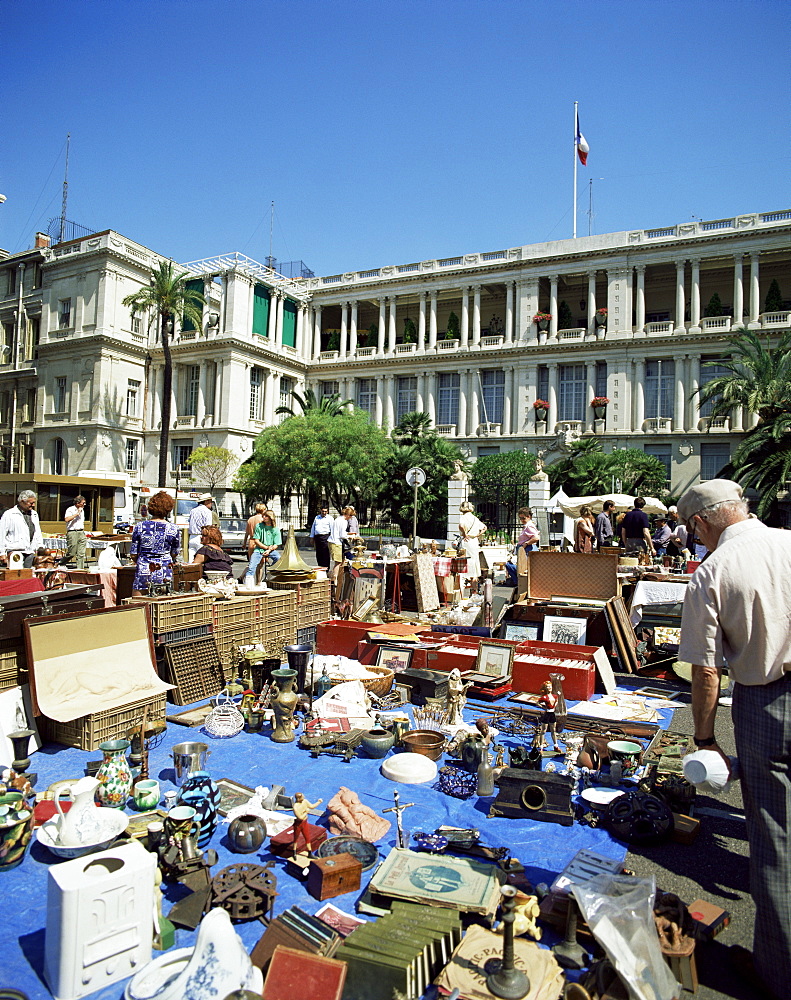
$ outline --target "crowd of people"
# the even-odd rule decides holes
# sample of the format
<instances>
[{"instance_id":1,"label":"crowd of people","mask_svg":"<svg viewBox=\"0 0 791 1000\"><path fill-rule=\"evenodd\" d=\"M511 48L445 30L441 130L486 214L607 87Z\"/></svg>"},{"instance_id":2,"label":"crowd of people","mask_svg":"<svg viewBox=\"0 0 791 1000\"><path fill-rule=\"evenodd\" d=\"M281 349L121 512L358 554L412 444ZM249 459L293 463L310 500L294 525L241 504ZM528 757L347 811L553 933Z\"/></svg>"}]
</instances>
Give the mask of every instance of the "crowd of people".
<instances>
[{"instance_id":1,"label":"crowd of people","mask_svg":"<svg viewBox=\"0 0 791 1000\"><path fill-rule=\"evenodd\" d=\"M690 556L703 557L706 549L699 539L688 536L686 526L679 521L677 507L673 505L669 507L666 514L656 516L652 525L644 509L646 505L645 497L635 497L631 510L616 515L615 504L611 499L604 502L601 512L594 516L589 506L582 506L574 523L573 550L579 553L588 553L610 549L620 546L628 557L646 553L654 557L677 556L688 550Z\"/></svg>"}]
</instances>

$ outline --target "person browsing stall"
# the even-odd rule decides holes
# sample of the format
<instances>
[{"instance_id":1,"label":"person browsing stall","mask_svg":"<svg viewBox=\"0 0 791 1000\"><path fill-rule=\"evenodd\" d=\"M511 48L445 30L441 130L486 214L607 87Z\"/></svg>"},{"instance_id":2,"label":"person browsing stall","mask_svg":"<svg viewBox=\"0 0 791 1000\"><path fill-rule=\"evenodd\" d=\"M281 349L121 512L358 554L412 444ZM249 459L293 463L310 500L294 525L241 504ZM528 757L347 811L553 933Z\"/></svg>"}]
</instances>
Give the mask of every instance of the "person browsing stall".
<instances>
[{"instance_id":1,"label":"person browsing stall","mask_svg":"<svg viewBox=\"0 0 791 1000\"><path fill-rule=\"evenodd\" d=\"M23 567L31 569L37 549L43 546L43 538L37 513L35 509L37 498L32 490L23 490L18 495L16 505L5 511L0 519L0 561L5 561L10 553L17 552L23 554Z\"/></svg>"},{"instance_id":2,"label":"person browsing stall","mask_svg":"<svg viewBox=\"0 0 791 1000\"><path fill-rule=\"evenodd\" d=\"M600 552L604 546L611 546L614 535L614 531L612 521L612 513L615 509L615 505L614 501L606 500L603 505L602 510L596 517L594 523L594 534L597 548Z\"/></svg>"},{"instance_id":3,"label":"person browsing stall","mask_svg":"<svg viewBox=\"0 0 791 1000\"><path fill-rule=\"evenodd\" d=\"M665 518L657 516L654 527L654 532L652 536L652 542L657 556L664 556L667 551L667 547L673 533Z\"/></svg>"},{"instance_id":4,"label":"person browsing stall","mask_svg":"<svg viewBox=\"0 0 791 1000\"><path fill-rule=\"evenodd\" d=\"M315 517L311 526L310 535L314 542L317 566L325 570L329 570L331 560L329 548L329 542L333 527L333 519L329 514L328 506L322 506L319 512Z\"/></svg>"},{"instance_id":5,"label":"person browsing stall","mask_svg":"<svg viewBox=\"0 0 791 1000\"><path fill-rule=\"evenodd\" d=\"M515 546L514 561L507 560L505 566L508 583L514 587L518 586L517 560L519 548L523 548L526 554L539 547L540 541L539 531L533 520L532 509L524 507L517 510L517 515L522 527L521 532Z\"/></svg>"},{"instance_id":6,"label":"person browsing stall","mask_svg":"<svg viewBox=\"0 0 791 1000\"><path fill-rule=\"evenodd\" d=\"M167 492L161 491L152 497L148 503L148 518L136 524L133 530L130 551L130 556L135 565L132 596L141 596L151 588L172 582L172 566L181 551L181 530L167 519L175 504L174 500Z\"/></svg>"},{"instance_id":7,"label":"person browsing stall","mask_svg":"<svg viewBox=\"0 0 791 1000\"><path fill-rule=\"evenodd\" d=\"M67 541L66 562L75 562L77 569L84 569L86 552L85 519L85 509L86 501L84 496L78 495L65 512L64 520L66 525L66 537Z\"/></svg>"},{"instance_id":8,"label":"person browsing stall","mask_svg":"<svg viewBox=\"0 0 791 1000\"><path fill-rule=\"evenodd\" d=\"M212 524L202 528L201 537L201 544L193 560L194 564L203 565L203 577L206 578L209 572L224 572L229 577L233 577L233 560L222 548L223 539L220 530Z\"/></svg>"},{"instance_id":9,"label":"person browsing stall","mask_svg":"<svg viewBox=\"0 0 791 1000\"><path fill-rule=\"evenodd\" d=\"M189 514L188 525L188 532L189 536L188 547L190 561L194 561L194 557L201 544L201 532L204 527L213 524L212 510L213 498L209 492L199 495L195 506Z\"/></svg>"},{"instance_id":10,"label":"person browsing stall","mask_svg":"<svg viewBox=\"0 0 791 1000\"><path fill-rule=\"evenodd\" d=\"M261 522L255 529L253 537L254 548L244 580L245 586L250 587L255 585L259 565L264 559L270 564L276 562L280 557L281 553L277 550L282 544L281 530L276 527L276 517L274 511L266 509Z\"/></svg>"},{"instance_id":11,"label":"person browsing stall","mask_svg":"<svg viewBox=\"0 0 791 1000\"><path fill-rule=\"evenodd\" d=\"M624 515L620 525L620 536L627 555L636 554L643 552L653 553L653 542L651 538L648 518L643 509L646 503L644 497L635 497L633 508Z\"/></svg>"}]
</instances>

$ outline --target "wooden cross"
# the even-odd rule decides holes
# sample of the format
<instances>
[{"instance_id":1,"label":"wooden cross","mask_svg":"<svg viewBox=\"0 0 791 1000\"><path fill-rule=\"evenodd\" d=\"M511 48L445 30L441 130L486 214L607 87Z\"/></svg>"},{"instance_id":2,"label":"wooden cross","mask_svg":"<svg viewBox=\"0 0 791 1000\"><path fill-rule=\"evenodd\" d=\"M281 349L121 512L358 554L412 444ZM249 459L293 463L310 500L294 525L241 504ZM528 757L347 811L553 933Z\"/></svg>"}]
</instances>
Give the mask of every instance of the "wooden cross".
<instances>
[{"instance_id":1,"label":"wooden cross","mask_svg":"<svg viewBox=\"0 0 791 1000\"><path fill-rule=\"evenodd\" d=\"M394 790L394 797L395 803L394 807L390 807L383 810L383 813L395 812L397 820L398 848L405 849L408 845L405 841L402 825L402 813L405 809L415 805L415 803L400 804L398 790Z\"/></svg>"}]
</instances>

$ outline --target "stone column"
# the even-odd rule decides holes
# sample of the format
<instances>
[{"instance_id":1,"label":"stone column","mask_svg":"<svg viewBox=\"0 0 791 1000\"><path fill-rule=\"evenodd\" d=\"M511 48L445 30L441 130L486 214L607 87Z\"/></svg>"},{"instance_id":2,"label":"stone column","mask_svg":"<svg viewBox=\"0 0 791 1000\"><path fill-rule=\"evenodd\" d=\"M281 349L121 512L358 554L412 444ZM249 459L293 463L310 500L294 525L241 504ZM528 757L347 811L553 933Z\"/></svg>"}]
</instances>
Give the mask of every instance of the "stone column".
<instances>
[{"instance_id":1,"label":"stone column","mask_svg":"<svg viewBox=\"0 0 791 1000\"><path fill-rule=\"evenodd\" d=\"M701 383L701 357L698 356L690 361L690 385L689 389L690 397L690 427L693 432L699 430L700 414L700 400L698 394L698 390Z\"/></svg>"},{"instance_id":2,"label":"stone column","mask_svg":"<svg viewBox=\"0 0 791 1000\"><path fill-rule=\"evenodd\" d=\"M431 420L432 427L436 425L436 399L435 395L436 385L436 375L433 373L427 373L425 377L426 379L426 409Z\"/></svg>"},{"instance_id":3,"label":"stone column","mask_svg":"<svg viewBox=\"0 0 791 1000\"><path fill-rule=\"evenodd\" d=\"M558 293L559 275L552 275L550 278L550 306L549 310L551 317L549 328L549 339L557 342L558 322Z\"/></svg>"},{"instance_id":4,"label":"stone column","mask_svg":"<svg viewBox=\"0 0 791 1000\"><path fill-rule=\"evenodd\" d=\"M425 351L426 329L426 291L421 291L419 297L419 310L418 339L417 350L421 353Z\"/></svg>"},{"instance_id":5,"label":"stone column","mask_svg":"<svg viewBox=\"0 0 791 1000\"><path fill-rule=\"evenodd\" d=\"M593 431L594 427L594 414L591 402L596 394L595 388L596 374L596 362L589 360L586 364L586 395L584 421L585 431Z\"/></svg>"},{"instance_id":6,"label":"stone column","mask_svg":"<svg viewBox=\"0 0 791 1000\"><path fill-rule=\"evenodd\" d=\"M277 316L276 321L275 342L278 347L283 345L283 322L285 306L285 293L279 292L277 299Z\"/></svg>"},{"instance_id":7,"label":"stone column","mask_svg":"<svg viewBox=\"0 0 791 1000\"><path fill-rule=\"evenodd\" d=\"M456 435L461 437L466 435L467 419L468 383L467 373L461 370L460 375L459 395L458 416L456 430Z\"/></svg>"},{"instance_id":8,"label":"stone column","mask_svg":"<svg viewBox=\"0 0 791 1000\"><path fill-rule=\"evenodd\" d=\"M297 302L295 334L295 344L294 346L296 355L299 359L303 357L304 335L305 305L301 302Z\"/></svg>"},{"instance_id":9,"label":"stone column","mask_svg":"<svg viewBox=\"0 0 791 1000\"><path fill-rule=\"evenodd\" d=\"M588 287L587 320L587 333L591 335L595 334L596 296L596 271L588 271Z\"/></svg>"},{"instance_id":10,"label":"stone column","mask_svg":"<svg viewBox=\"0 0 791 1000\"><path fill-rule=\"evenodd\" d=\"M376 391L375 416L375 421L378 426L382 426L384 413L383 396L383 377L379 374L376 378Z\"/></svg>"},{"instance_id":11,"label":"stone column","mask_svg":"<svg viewBox=\"0 0 791 1000\"><path fill-rule=\"evenodd\" d=\"M416 408L418 412L425 412L425 381L427 376L421 373L417 375L416 402Z\"/></svg>"},{"instance_id":12,"label":"stone column","mask_svg":"<svg viewBox=\"0 0 791 1000\"><path fill-rule=\"evenodd\" d=\"M645 419L645 399L644 390L646 371L645 360L640 360L633 363L636 371L634 386L634 425L632 431L634 433L643 433L643 426Z\"/></svg>"},{"instance_id":13,"label":"stone column","mask_svg":"<svg viewBox=\"0 0 791 1000\"><path fill-rule=\"evenodd\" d=\"M558 366L557 362L552 362L548 364L549 380L549 397L548 401L550 405L547 420L547 431L552 434L558 421Z\"/></svg>"},{"instance_id":14,"label":"stone column","mask_svg":"<svg viewBox=\"0 0 791 1000\"><path fill-rule=\"evenodd\" d=\"M322 307L318 305L314 307L314 328L313 357L316 361L319 359L321 351L321 337L322 327L321 323L322 315Z\"/></svg>"},{"instance_id":15,"label":"stone column","mask_svg":"<svg viewBox=\"0 0 791 1000\"><path fill-rule=\"evenodd\" d=\"M691 288L690 321L691 321L690 332L695 333L700 332L701 307L700 298L700 259L696 258L691 258Z\"/></svg>"},{"instance_id":16,"label":"stone column","mask_svg":"<svg viewBox=\"0 0 791 1000\"><path fill-rule=\"evenodd\" d=\"M646 264L639 264L635 267L637 278L636 324L635 334L645 334L645 278Z\"/></svg>"},{"instance_id":17,"label":"stone column","mask_svg":"<svg viewBox=\"0 0 791 1000\"><path fill-rule=\"evenodd\" d=\"M275 412L276 406L280 404L275 402L276 391L275 374L270 370L265 370L263 377L263 384L264 398L263 413L264 421L266 426L272 426L275 422Z\"/></svg>"},{"instance_id":18,"label":"stone column","mask_svg":"<svg viewBox=\"0 0 791 1000\"><path fill-rule=\"evenodd\" d=\"M513 343L514 337L514 281L506 281L506 305L505 328L505 343L509 344Z\"/></svg>"},{"instance_id":19,"label":"stone column","mask_svg":"<svg viewBox=\"0 0 791 1000\"><path fill-rule=\"evenodd\" d=\"M469 369L467 375L469 389L468 426L467 434L471 437L476 437L481 420L480 393L479 390L478 371Z\"/></svg>"},{"instance_id":20,"label":"stone column","mask_svg":"<svg viewBox=\"0 0 791 1000\"><path fill-rule=\"evenodd\" d=\"M386 297L382 296L379 300L379 316L378 323L377 356L383 356L385 352L385 339L386 317Z\"/></svg>"},{"instance_id":21,"label":"stone column","mask_svg":"<svg viewBox=\"0 0 791 1000\"><path fill-rule=\"evenodd\" d=\"M436 290L432 290L430 300L429 331L429 337L428 346L429 350L436 350L437 336L437 294Z\"/></svg>"},{"instance_id":22,"label":"stone column","mask_svg":"<svg viewBox=\"0 0 791 1000\"><path fill-rule=\"evenodd\" d=\"M751 252L750 257L750 293L749 316L749 328L759 328L760 302L759 275L759 252Z\"/></svg>"},{"instance_id":23,"label":"stone column","mask_svg":"<svg viewBox=\"0 0 791 1000\"><path fill-rule=\"evenodd\" d=\"M162 400L162 388L163 370L162 366L154 365L151 369L151 429L155 430L159 429L161 424Z\"/></svg>"},{"instance_id":24,"label":"stone column","mask_svg":"<svg viewBox=\"0 0 791 1000\"><path fill-rule=\"evenodd\" d=\"M480 347L481 329L481 317L480 313L481 305L481 286L476 284L473 288L474 295L473 300L472 344L476 347Z\"/></svg>"},{"instance_id":25,"label":"stone column","mask_svg":"<svg viewBox=\"0 0 791 1000\"><path fill-rule=\"evenodd\" d=\"M686 393L685 395L687 367L688 363L687 358L679 356L676 360L674 414L673 427L673 431L686 432Z\"/></svg>"},{"instance_id":26,"label":"stone column","mask_svg":"<svg viewBox=\"0 0 791 1000\"><path fill-rule=\"evenodd\" d=\"M390 306L389 311L388 342L388 354L394 354L397 336L396 317L396 296L392 295L389 299Z\"/></svg>"},{"instance_id":27,"label":"stone column","mask_svg":"<svg viewBox=\"0 0 791 1000\"><path fill-rule=\"evenodd\" d=\"M733 303L733 313L732 322L735 326L743 324L744 310L743 269L743 254L736 254L734 257L734 280Z\"/></svg>"},{"instance_id":28,"label":"stone column","mask_svg":"<svg viewBox=\"0 0 791 1000\"><path fill-rule=\"evenodd\" d=\"M356 355L357 347L358 304L357 300L351 301L351 314L349 340L349 354L352 358Z\"/></svg>"},{"instance_id":29,"label":"stone column","mask_svg":"<svg viewBox=\"0 0 791 1000\"><path fill-rule=\"evenodd\" d=\"M685 333L685 261L676 261L676 293L675 316L675 333Z\"/></svg>"},{"instance_id":30,"label":"stone column","mask_svg":"<svg viewBox=\"0 0 791 1000\"><path fill-rule=\"evenodd\" d=\"M388 431L396 425L396 406L395 395L396 387L395 376L389 374L385 376L386 382L386 418Z\"/></svg>"},{"instance_id":31,"label":"stone column","mask_svg":"<svg viewBox=\"0 0 791 1000\"><path fill-rule=\"evenodd\" d=\"M533 363L527 364L519 363L515 368L514 377L515 383L513 433L519 435L525 433L530 436L535 436L536 430L532 400L536 398L537 388L537 365Z\"/></svg>"},{"instance_id":32,"label":"stone column","mask_svg":"<svg viewBox=\"0 0 791 1000\"><path fill-rule=\"evenodd\" d=\"M267 335L270 345L274 345L277 341L277 306L278 292L273 288L269 288L269 309L267 331Z\"/></svg>"},{"instance_id":33,"label":"stone column","mask_svg":"<svg viewBox=\"0 0 791 1000\"><path fill-rule=\"evenodd\" d=\"M197 400L196 413L196 427L201 428L204 423L206 413L206 409L205 405L206 401L207 365L201 364L199 372L199 379Z\"/></svg>"},{"instance_id":34,"label":"stone column","mask_svg":"<svg viewBox=\"0 0 791 1000\"><path fill-rule=\"evenodd\" d=\"M348 302L343 302L340 304L341 314L340 339L339 344L339 359L345 359L347 354L348 340Z\"/></svg>"},{"instance_id":35,"label":"stone column","mask_svg":"<svg viewBox=\"0 0 791 1000\"><path fill-rule=\"evenodd\" d=\"M461 320L460 321L460 348L467 348L469 341L469 286L465 285L462 288Z\"/></svg>"},{"instance_id":36,"label":"stone column","mask_svg":"<svg viewBox=\"0 0 791 1000\"><path fill-rule=\"evenodd\" d=\"M513 418L513 412L512 401L515 397L516 387L515 367L512 365L505 369L505 378L503 408L501 428L501 435L505 436L513 434L512 424Z\"/></svg>"}]
</instances>

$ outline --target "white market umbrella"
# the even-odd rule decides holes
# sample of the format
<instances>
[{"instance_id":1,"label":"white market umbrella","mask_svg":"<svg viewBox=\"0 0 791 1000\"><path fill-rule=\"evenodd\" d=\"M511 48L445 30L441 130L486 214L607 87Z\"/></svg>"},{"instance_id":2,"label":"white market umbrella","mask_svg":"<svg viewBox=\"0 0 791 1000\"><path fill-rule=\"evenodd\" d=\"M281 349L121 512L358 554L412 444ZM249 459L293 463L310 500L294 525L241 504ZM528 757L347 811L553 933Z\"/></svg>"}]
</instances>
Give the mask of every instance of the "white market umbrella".
<instances>
[{"instance_id":1,"label":"white market umbrella","mask_svg":"<svg viewBox=\"0 0 791 1000\"><path fill-rule=\"evenodd\" d=\"M595 515L602 510L604 502L611 499L615 504L615 509L617 513L625 512L633 508L635 498L631 495L612 493L611 494L566 498L557 502L560 507L567 516L575 518L580 517L580 508L587 505ZM649 515L667 514L667 507L657 498L645 496L644 512Z\"/></svg>"}]
</instances>

